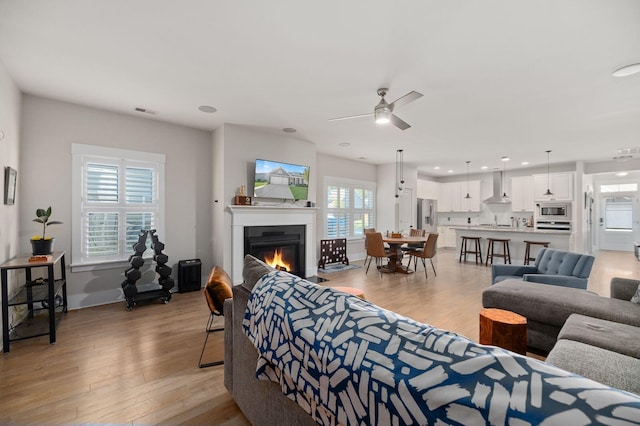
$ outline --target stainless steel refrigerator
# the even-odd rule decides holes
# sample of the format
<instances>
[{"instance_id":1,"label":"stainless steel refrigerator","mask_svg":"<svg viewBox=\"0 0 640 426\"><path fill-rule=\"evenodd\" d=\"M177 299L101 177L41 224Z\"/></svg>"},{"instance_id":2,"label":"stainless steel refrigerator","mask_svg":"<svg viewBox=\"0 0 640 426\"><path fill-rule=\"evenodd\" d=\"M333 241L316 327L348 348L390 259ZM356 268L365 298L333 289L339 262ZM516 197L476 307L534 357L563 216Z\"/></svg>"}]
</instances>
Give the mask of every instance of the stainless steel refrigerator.
<instances>
[{"instance_id":1,"label":"stainless steel refrigerator","mask_svg":"<svg viewBox=\"0 0 640 426\"><path fill-rule=\"evenodd\" d=\"M437 200L429 199L425 199L417 198L417 229L425 229L427 233L437 232Z\"/></svg>"}]
</instances>

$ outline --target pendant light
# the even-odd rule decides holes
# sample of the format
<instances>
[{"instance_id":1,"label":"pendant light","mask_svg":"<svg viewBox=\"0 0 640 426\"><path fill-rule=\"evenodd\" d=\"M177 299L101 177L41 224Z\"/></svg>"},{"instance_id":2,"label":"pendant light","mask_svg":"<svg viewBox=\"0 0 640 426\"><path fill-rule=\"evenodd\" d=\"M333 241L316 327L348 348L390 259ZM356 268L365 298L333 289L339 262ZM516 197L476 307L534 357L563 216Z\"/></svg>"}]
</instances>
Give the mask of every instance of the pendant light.
<instances>
[{"instance_id":1,"label":"pendant light","mask_svg":"<svg viewBox=\"0 0 640 426\"><path fill-rule=\"evenodd\" d=\"M507 194L506 195L505 183L504 185L506 174L506 162L510 160L510 158L506 156L502 156L501 161L503 162L503 166L502 185L502 189L503 191L502 198L505 199L509 198Z\"/></svg>"},{"instance_id":2,"label":"pendant light","mask_svg":"<svg viewBox=\"0 0 640 426\"><path fill-rule=\"evenodd\" d=\"M403 186L405 182L404 179L404 175L403 166L404 168L403 159L403 151L404 150L400 149L396 151L396 186L395 197L398 198L399 196L399 192L403 190Z\"/></svg>"},{"instance_id":3,"label":"pendant light","mask_svg":"<svg viewBox=\"0 0 640 426\"><path fill-rule=\"evenodd\" d=\"M467 193L465 197L463 198L467 199L470 199L471 197L469 193L469 165L470 161L466 161L467 169Z\"/></svg>"},{"instance_id":4,"label":"pendant light","mask_svg":"<svg viewBox=\"0 0 640 426\"><path fill-rule=\"evenodd\" d=\"M549 160L549 155L551 151L552 150L548 150L546 151L547 155L547 166L548 184L548 188L544 196L552 196L553 194L550 190L550 179Z\"/></svg>"}]
</instances>

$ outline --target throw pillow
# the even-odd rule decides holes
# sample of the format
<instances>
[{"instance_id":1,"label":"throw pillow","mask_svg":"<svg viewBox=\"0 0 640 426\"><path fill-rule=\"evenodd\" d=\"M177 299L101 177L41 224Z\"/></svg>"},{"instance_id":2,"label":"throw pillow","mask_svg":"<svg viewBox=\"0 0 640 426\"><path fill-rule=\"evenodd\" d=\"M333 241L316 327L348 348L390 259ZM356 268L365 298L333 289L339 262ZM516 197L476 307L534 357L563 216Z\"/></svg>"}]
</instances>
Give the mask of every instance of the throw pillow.
<instances>
[{"instance_id":1,"label":"throw pillow","mask_svg":"<svg viewBox=\"0 0 640 426\"><path fill-rule=\"evenodd\" d=\"M213 312L222 315L223 311L224 301L229 298L232 298L232 294L231 287L232 283L230 278L226 272L221 268L217 266L214 266L211 272L204 290L206 299L210 309Z\"/></svg>"},{"instance_id":2,"label":"throw pillow","mask_svg":"<svg viewBox=\"0 0 640 426\"><path fill-rule=\"evenodd\" d=\"M243 278L243 286L252 292L252 290L258 280L264 275L271 272L276 270L262 261L250 255L246 255L244 259Z\"/></svg>"},{"instance_id":3,"label":"throw pillow","mask_svg":"<svg viewBox=\"0 0 640 426\"><path fill-rule=\"evenodd\" d=\"M638 304L640 304L640 285L639 285L634 295L631 299L631 302Z\"/></svg>"}]
</instances>

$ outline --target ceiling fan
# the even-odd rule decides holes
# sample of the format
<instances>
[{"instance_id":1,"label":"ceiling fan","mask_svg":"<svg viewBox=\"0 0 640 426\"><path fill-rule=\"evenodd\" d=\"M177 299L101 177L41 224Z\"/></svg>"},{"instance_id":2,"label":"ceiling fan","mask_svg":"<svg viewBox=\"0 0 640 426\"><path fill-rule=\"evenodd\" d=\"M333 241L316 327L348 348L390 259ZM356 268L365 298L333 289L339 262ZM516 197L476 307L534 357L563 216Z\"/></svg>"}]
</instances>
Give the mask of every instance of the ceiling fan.
<instances>
[{"instance_id":1,"label":"ceiling fan","mask_svg":"<svg viewBox=\"0 0 640 426\"><path fill-rule=\"evenodd\" d=\"M351 119L364 117L375 116L376 123L381 124L385 124L390 122L401 130L405 130L411 127L410 125L392 113L396 107L401 106L414 101L423 96L421 93L414 91L408 93L391 103L387 103L384 97L388 93L388 88L378 88L377 93L381 98L380 102L375 107L373 113L355 115L329 119L329 121L335 121Z\"/></svg>"}]
</instances>

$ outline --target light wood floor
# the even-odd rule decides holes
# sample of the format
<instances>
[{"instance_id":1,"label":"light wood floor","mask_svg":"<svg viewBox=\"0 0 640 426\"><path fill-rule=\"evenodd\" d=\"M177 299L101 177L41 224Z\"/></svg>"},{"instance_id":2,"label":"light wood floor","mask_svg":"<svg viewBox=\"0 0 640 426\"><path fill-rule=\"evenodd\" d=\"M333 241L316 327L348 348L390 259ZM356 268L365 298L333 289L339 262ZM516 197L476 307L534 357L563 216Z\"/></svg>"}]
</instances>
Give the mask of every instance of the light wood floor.
<instances>
[{"instance_id":1,"label":"light wood floor","mask_svg":"<svg viewBox=\"0 0 640 426\"><path fill-rule=\"evenodd\" d=\"M223 365L200 370L197 365L205 335L204 331L208 310L201 291L175 295L169 304L156 303L139 306L127 313L123 303L72 311L64 317L58 329L58 344L49 345L47 336L13 343L10 354L0 357L0 424L71 424L94 423L129 424L182 424L243 425L248 424L223 386ZM362 268L326 275L328 286L350 286L363 289L369 301L414 319L457 332L474 340L478 339L478 313L481 308L481 291L490 285L490 269L473 263L459 264L455 252L441 249L434 261L438 275L434 278L432 269L426 281L421 264L417 274L405 276L400 274L379 276L372 268L366 276ZM608 284L612 276L640 278L640 264L631 253L603 252L598 255L590 280L589 289L608 297ZM208 340L211 347L222 347L222 332ZM221 351L207 356L221 356Z\"/></svg>"}]
</instances>

